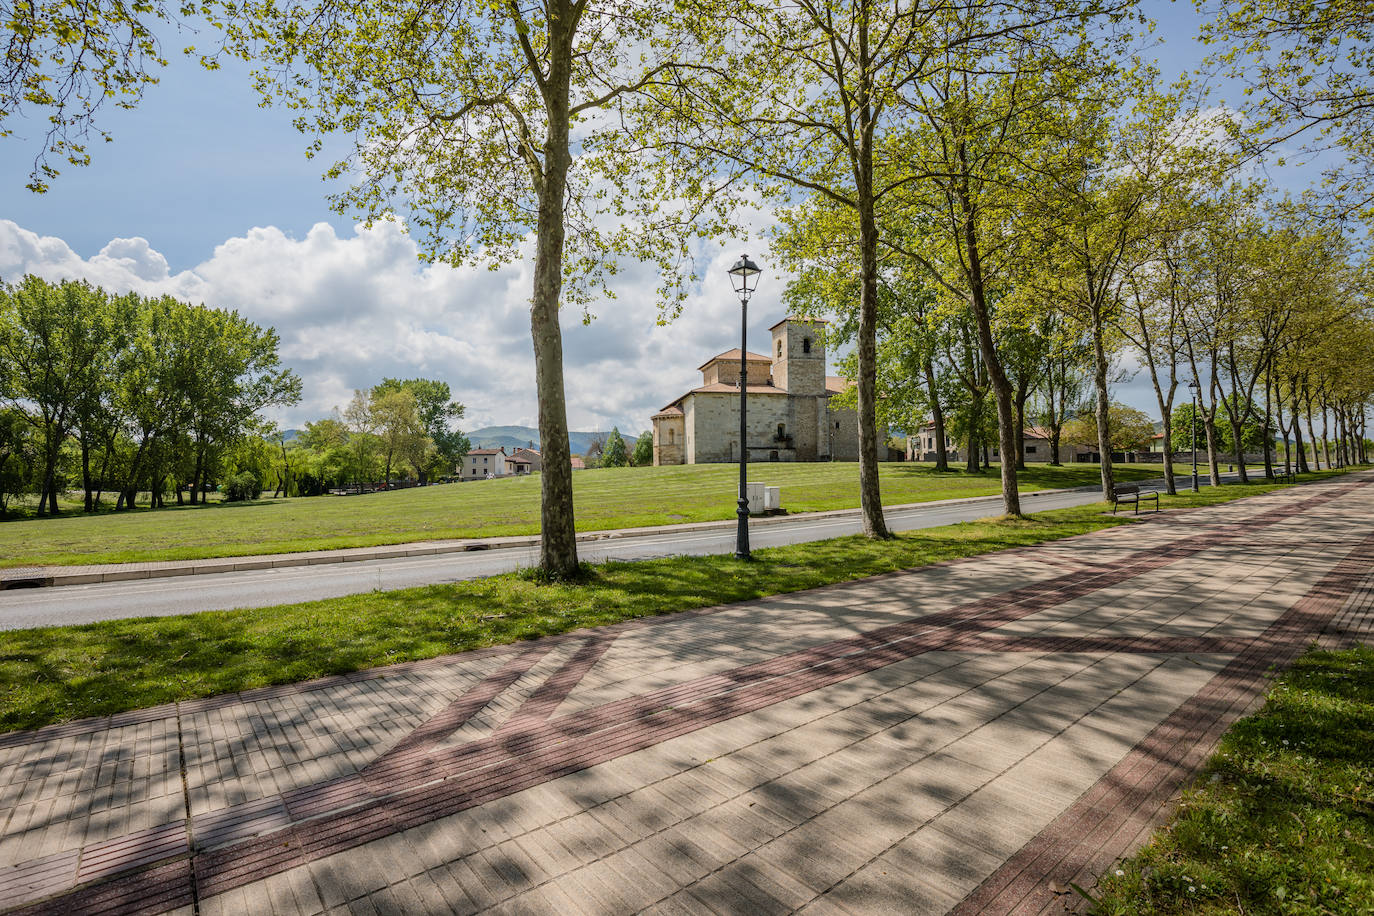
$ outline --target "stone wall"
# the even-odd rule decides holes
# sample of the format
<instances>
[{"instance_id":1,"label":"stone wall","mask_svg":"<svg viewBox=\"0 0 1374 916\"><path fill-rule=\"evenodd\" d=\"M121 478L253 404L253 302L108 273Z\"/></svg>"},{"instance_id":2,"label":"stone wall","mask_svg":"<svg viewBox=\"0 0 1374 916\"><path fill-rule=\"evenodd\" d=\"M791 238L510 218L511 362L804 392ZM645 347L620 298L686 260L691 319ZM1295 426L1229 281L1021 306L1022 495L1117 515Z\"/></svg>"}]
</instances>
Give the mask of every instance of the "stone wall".
<instances>
[{"instance_id":1,"label":"stone wall","mask_svg":"<svg viewBox=\"0 0 1374 916\"><path fill-rule=\"evenodd\" d=\"M829 434L832 460L839 461L857 461L859 453L859 441L857 411L852 409L829 409L827 413L827 433Z\"/></svg>"},{"instance_id":2,"label":"stone wall","mask_svg":"<svg viewBox=\"0 0 1374 916\"><path fill-rule=\"evenodd\" d=\"M685 439L684 420L681 415L656 417L653 421L653 453L655 466L683 464Z\"/></svg>"},{"instance_id":3,"label":"stone wall","mask_svg":"<svg viewBox=\"0 0 1374 916\"><path fill-rule=\"evenodd\" d=\"M773 383L790 394L808 397L825 395L825 377L826 355L823 341L824 327L818 323L787 319L772 328Z\"/></svg>"},{"instance_id":4,"label":"stone wall","mask_svg":"<svg viewBox=\"0 0 1374 916\"><path fill-rule=\"evenodd\" d=\"M739 456L739 398L737 393L694 393L683 404L687 418L687 463L715 463L737 461ZM749 392L747 408L748 438L751 460L766 460L773 449L779 451L779 460L794 460L795 452L784 459L783 453L789 451L775 442L777 424L790 422L788 398L783 392L764 394Z\"/></svg>"}]
</instances>

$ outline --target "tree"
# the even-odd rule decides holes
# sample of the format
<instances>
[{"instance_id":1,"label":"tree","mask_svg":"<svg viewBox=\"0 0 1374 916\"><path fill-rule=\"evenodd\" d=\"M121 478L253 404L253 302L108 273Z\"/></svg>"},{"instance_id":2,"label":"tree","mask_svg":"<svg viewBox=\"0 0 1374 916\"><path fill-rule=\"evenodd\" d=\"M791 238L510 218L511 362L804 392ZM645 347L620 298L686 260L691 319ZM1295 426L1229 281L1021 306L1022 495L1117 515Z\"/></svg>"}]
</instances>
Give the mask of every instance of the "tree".
<instances>
[{"instance_id":1,"label":"tree","mask_svg":"<svg viewBox=\"0 0 1374 916\"><path fill-rule=\"evenodd\" d=\"M424 483L429 472L438 471L440 475L452 474L471 447L468 438L458 429L449 425L464 415L465 407L453 399L447 382L419 378L406 380L386 378L373 389L373 396L392 390L407 390L414 396L420 422L433 446L433 459L423 468L417 466L417 474Z\"/></svg>"},{"instance_id":2,"label":"tree","mask_svg":"<svg viewBox=\"0 0 1374 916\"><path fill-rule=\"evenodd\" d=\"M637 439L633 450L632 463L636 466L649 466L653 464L654 457L653 452L653 433L645 431Z\"/></svg>"},{"instance_id":3,"label":"tree","mask_svg":"<svg viewBox=\"0 0 1374 916\"><path fill-rule=\"evenodd\" d=\"M550 578L572 577L578 570L559 308L566 301L585 305L615 267L613 252L653 257L672 281L686 232L704 218L702 209L667 208L659 215L655 195L638 193L643 186L701 186L694 176L653 167L655 159L622 138L633 113L619 105L626 94L654 83L681 54L681 39L663 21L675 8L644 0L618 3L569 0L494 3L466 0L443 4L396 0L360 5L339 0L246 0L222 8L229 52L259 60L264 102L280 101L300 113L297 124L314 136L308 152L320 149L323 136L340 130L355 136L354 153L326 173L353 181L334 201L336 208L374 220L401 217L420 232L419 246L425 258L456 264L476 258L494 266L523 257L526 238L533 237L533 274L530 317L542 456L540 568Z\"/></svg>"},{"instance_id":4,"label":"tree","mask_svg":"<svg viewBox=\"0 0 1374 916\"><path fill-rule=\"evenodd\" d=\"M34 276L25 276L18 285L0 285L0 399L16 407L32 403L41 440L39 456L39 514L58 512L57 470L61 449L76 420L82 395L94 386L93 372L103 343L86 317L89 312L98 312L104 293L86 284L68 281L54 286Z\"/></svg>"},{"instance_id":5,"label":"tree","mask_svg":"<svg viewBox=\"0 0 1374 916\"><path fill-rule=\"evenodd\" d=\"M414 463L417 456L423 455L427 447L433 447L421 422L415 396L409 389L374 389L368 403L372 423L380 441L384 467L383 479L389 482L392 478L393 461L398 457L408 458Z\"/></svg>"},{"instance_id":6,"label":"tree","mask_svg":"<svg viewBox=\"0 0 1374 916\"><path fill-rule=\"evenodd\" d=\"M626 445L616 426L612 430L607 438L602 452L601 461L601 467L625 467L628 463Z\"/></svg>"},{"instance_id":7,"label":"tree","mask_svg":"<svg viewBox=\"0 0 1374 916\"><path fill-rule=\"evenodd\" d=\"M1220 0L1212 6L1216 18L1203 29L1202 40L1227 47L1216 58L1229 65L1232 75L1246 82L1247 113L1252 123L1252 152L1287 149L1296 141L1310 157L1334 149L1347 160L1327 172L1338 214L1369 213L1374 202L1374 82L1374 8L1365 0Z\"/></svg>"},{"instance_id":8,"label":"tree","mask_svg":"<svg viewBox=\"0 0 1374 916\"><path fill-rule=\"evenodd\" d=\"M46 135L30 172L27 188L40 194L59 173L49 157L55 157L75 166L90 164L87 139L93 131L98 139L108 142L111 135L95 127L95 114L110 99L118 108L131 109L138 103L146 86L158 81L151 68L165 66L153 28L160 22L171 21L171 12L161 0L95 0L78 4L51 0L6 0L0 12L9 32L6 53L0 63L0 139L14 134L11 119L17 116L47 120Z\"/></svg>"},{"instance_id":9,"label":"tree","mask_svg":"<svg viewBox=\"0 0 1374 916\"><path fill-rule=\"evenodd\" d=\"M1146 450L1155 435L1153 422L1144 412L1116 402L1110 402L1108 413L1108 446L1111 451L1121 452ZM1081 414L1064 425L1063 438L1071 444L1097 447L1100 442L1097 428L1098 422L1095 411Z\"/></svg>"}]
</instances>

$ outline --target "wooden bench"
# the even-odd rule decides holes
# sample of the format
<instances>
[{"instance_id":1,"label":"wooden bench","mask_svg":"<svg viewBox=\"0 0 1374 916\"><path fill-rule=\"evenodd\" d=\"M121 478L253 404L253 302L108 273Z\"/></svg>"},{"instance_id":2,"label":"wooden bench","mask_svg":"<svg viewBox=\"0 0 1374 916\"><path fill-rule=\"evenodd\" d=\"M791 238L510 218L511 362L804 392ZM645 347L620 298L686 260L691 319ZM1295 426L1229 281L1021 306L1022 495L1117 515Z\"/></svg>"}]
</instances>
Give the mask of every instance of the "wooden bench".
<instances>
[{"instance_id":1,"label":"wooden bench","mask_svg":"<svg viewBox=\"0 0 1374 916\"><path fill-rule=\"evenodd\" d=\"M1120 503L1124 501L1129 501L1133 503L1135 508L1135 515L1139 513L1141 499L1153 499L1155 504L1155 511L1159 511L1159 495L1157 491L1142 491L1139 486L1132 484L1115 484L1112 490L1113 515L1115 514Z\"/></svg>"}]
</instances>

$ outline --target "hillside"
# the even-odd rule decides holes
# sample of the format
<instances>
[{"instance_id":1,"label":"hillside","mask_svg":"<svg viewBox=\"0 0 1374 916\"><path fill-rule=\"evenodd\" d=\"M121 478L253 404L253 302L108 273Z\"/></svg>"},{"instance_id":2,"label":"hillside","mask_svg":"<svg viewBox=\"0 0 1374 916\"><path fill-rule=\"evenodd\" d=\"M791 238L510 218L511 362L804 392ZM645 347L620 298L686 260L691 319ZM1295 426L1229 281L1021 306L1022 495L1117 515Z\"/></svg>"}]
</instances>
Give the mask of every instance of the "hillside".
<instances>
[{"instance_id":1,"label":"hillside","mask_svg":"<svg viewBox=\"0 0 1374 916\"><path fill-rule=\"evenodd\" d=\"M467 433L473 447L490 448L506 447L507 451L525 447L532 441L537 449L540 442L539 430L523 426L492 426L471 431ZM604 437L609 435L609 431L572 431L569 435L571 451L575 454L585 454L594 437ZM621 432L628 442L632 442L636 434Z\"/></svg>"}]
</instances>

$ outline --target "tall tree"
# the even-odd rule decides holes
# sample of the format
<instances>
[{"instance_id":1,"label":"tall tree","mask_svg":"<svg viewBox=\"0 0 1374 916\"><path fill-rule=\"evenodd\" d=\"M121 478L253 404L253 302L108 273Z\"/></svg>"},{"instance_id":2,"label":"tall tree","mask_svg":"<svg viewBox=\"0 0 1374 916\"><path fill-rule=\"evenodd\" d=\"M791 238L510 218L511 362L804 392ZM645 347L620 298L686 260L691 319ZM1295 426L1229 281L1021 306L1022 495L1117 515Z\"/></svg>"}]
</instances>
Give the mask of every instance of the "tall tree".
<instances>
[{"instance_id":1,"label":"tall tree","mask_svg":"<svg viewBox=\"0 0 1374 916\"><path fill-rule=\"evenodd\" d=\"M656 216L640 186L667 186L687 177L671 170L651 171L654 159L625 141L624 123L633 113L615 110L624 95L652 83L681 52L682 39L663 22L676 8L655 3L600 0L459 0L446 4L393 0L361 5L340 0L241 0L222 7L228 50L263 63L258 79L266 102L278 100L301 112L297 125L314 136L309 151L321 149L323 135L339 132L354 135L354 153L327 173L353 182L334 202L341 211L361 213L368 221L401 216L416 230L424 257L456 264L473 259L501 265L525 256L527 238L532 237L533 278L530 313L543 466L541 477L540 567L550 577L571 577L578 570L559 309L566 300L585 305L615 266L614 251L655 258L670 278L678 270L682 234L708 211L674 208Z\"/></svg>"}]
</instances>

